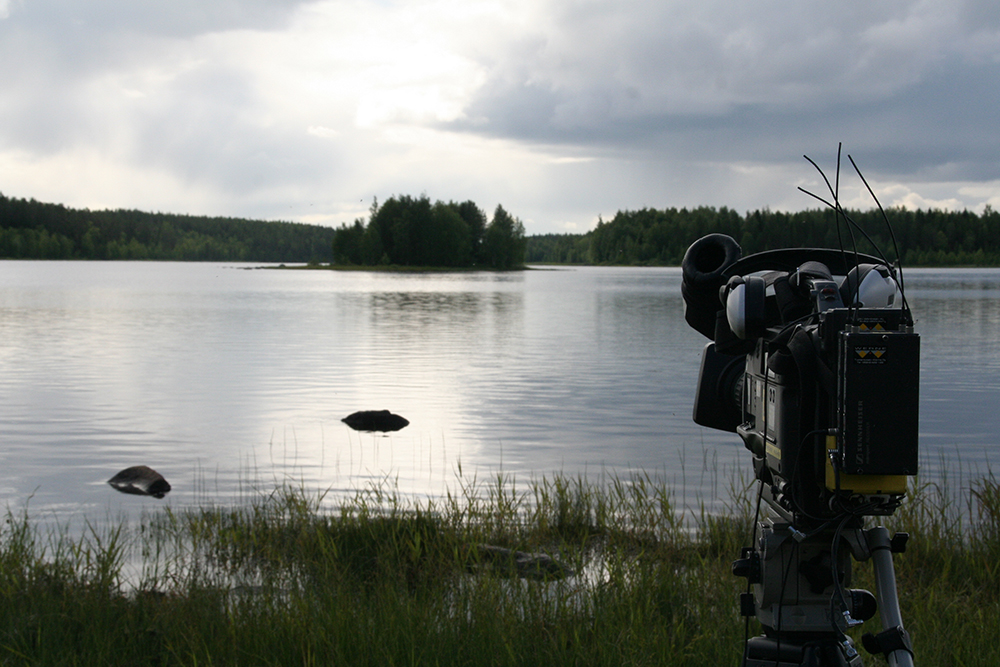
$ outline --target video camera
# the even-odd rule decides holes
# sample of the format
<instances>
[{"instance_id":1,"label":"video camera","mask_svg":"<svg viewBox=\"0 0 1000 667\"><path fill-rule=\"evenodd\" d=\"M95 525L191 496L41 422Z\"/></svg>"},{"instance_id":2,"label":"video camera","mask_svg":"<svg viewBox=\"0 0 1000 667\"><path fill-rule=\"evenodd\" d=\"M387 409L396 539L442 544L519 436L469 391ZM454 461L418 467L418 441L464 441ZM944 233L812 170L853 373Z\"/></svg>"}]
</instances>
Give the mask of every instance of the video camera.
<instances>
[{"instance_id":1,"label":"video camera","mask_svg":"<svg viewBox=\"0 0 1000 667\"><path fill-rule=\"evenodd\" d=\"M742 257L739 245L730 236L711 234L694 242L684 255L682 291L687 324L713 341L704 347L694 409L694 421L702 426L738 433L753 456L755 476L760 480L762 498L791 524L800 525L844 515L889 515L898 507L906 491L906 477L917 474L918 442L919 338L894 269L875 256L829 249L780 249Z\"/></svg>"}]
</instances>

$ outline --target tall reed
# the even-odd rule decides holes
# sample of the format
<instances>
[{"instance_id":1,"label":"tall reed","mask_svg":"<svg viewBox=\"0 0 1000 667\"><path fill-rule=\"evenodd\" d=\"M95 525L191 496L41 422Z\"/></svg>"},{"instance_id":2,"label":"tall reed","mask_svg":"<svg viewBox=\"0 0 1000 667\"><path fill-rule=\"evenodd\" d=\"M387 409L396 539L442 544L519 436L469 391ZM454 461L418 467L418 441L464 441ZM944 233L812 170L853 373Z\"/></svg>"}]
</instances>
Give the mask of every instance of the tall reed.
<instances>
[{"instance_id":1,"label":"tall reed","mask_svg":"<svg viewBox=\"0 0 1000 667\"><path fill-rule=\"evenodd\" d=\"M385 485L365 488L327 512L322 494L288 486L255 496L238 506L150 512L136 526L125 522L88 527L76 538L65 529L42 533L25 514L8 513L0 531L0 664L301 665L704 665L739 664L745 627L737 612L737 596L746 583L731 575L731 563L748 539L753 522L755 493L747 480L733 480L726 514L697 513L692 524L683 520L669 487L644 474L604 481L562 477L521 482L507 476L468 481L444 501L407 501ZM1000 629L1000 487L991 474L973 483L958 505L949 489L924 483L891 521L894 529L911 532L909 549L896 557L901 603L920 664L1000 665L1000 651L991 641ZM527 580L484 560L483 545L550 556L570 568ZM855 586L870 585L870 568L857 563Z\"/></svg>"}]
</instances>

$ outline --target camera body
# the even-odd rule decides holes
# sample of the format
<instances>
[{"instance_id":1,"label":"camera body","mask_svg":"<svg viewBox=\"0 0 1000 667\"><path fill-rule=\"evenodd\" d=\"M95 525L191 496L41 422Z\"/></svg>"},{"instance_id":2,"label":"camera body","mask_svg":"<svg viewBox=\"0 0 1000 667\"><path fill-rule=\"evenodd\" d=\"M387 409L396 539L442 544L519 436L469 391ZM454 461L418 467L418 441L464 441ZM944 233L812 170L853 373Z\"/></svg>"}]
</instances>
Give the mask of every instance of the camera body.
<instances>
[{"instance_id":1,"label":"camera body","mask_svg":"<svg viewBox=\"0 0 1000 667\"><path fill-rule=\"evenodd\" d=\"M762 482L762 497L787 520L796 524L849 513L864 515L892 514L904 496L908 476L917 474L919 374L919 336L914 332L908 309L902 309L894 272L876 257L827 249L782 249L741 257L740 247L729 237L714 233L691 244L682 263L685 318L691 326L712 340L704 349L694 408L695 423L738 434L753 455L755 475Z\"/></svg>"}]
</instances>

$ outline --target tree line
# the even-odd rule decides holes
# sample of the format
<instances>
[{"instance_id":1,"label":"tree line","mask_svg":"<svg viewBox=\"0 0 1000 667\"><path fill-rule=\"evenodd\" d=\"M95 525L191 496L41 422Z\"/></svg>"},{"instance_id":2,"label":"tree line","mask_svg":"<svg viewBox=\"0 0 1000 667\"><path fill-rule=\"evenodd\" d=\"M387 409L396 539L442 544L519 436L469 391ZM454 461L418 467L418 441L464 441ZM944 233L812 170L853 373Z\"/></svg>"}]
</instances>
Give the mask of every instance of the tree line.
<instances>
[{"instance_id":1,"label":"tree line","mask_svg":"<svg viewBox=\"0 0 1000 667\"><path fill-rule=\"evenodd\" d=\"M6 197L0 193L0 257L16 259L63 259L140 260L300 262L328 262L332 257L333 229L325 226L219 217L208 217L144 212L124 209L96 211L74 209L59 205Z\"/></svg>"},{"instance_id":2,"label":"tree line","mask_svg":"<svg viewBox=\"0 0 1000 667\"><path fill-rule=\"evenodd\" d=\"M509 268L529 263L597 264L678 266L689 244L708 233L722 232L738 240L745 254L782 247L854 247L852 232L860 252L876 254L876 245L891 260L897 256L880 211L847 211L864 234L839 222L835 211L819 209L790 213L761 209L741 215L732 209L708 207L624 210L585 234L551 234L526 237L523 223L498 205L491 220L474 202L432 202L426 197L395 196L380 205L373 201L367 225L362 218L336 229L320 225L116 210L94 211L0 196L0 257L20 259L142 259L193 261L328 262L366 266L380 265ZM888 209L884 212L894 232L904 266L1000 266L1000 213L987 206L981 215L967 211Z\"/></svg>"},{"instance_id":3,"label":"tree line","mask_svg":"<svg viewBox=\"0 0 1000 667\"><path fill-rule=\"evenodd\" d=\"M878 255L878 249L891 261L898 258L885 219L891 226L902 263L907 266L1000 266L1000 214L987 206L982 214L965 211L886 209L885 217L876 209L865 211L851 210L846 213L857 225L847 225L833 210L819 209L790 213L762 209L742 215L731 209L708 207L655 210L620 211L609 221L599 220L597 227L586 234L545 235L528 237L527 262L562 263L678 266L688 246L695 240L709 233L718 232L731 236L740 244L745 255L776 248L801 247L856 248L861 252Z\"/></svg>"},{"instance_id":4,"label":"tree line","mask_svg":"<svg viewBox=\"0 0 1000 667\"><path fill-rule=\"evenodd\" d=\"M373 202L367 224L360 217L351 225L344 224L337 229L333 241L333 259L336 264L368 266L390 265L444 267L485 267L501 270L521 267L525 260L526 241L524 226L520 220L512 216L499 204L488 222L485 214L472 200L460 203L439 201L432 203L426 195L416 198L405 195L392 197L379 206L377 199Z\"/></svg>"}]
</instances>

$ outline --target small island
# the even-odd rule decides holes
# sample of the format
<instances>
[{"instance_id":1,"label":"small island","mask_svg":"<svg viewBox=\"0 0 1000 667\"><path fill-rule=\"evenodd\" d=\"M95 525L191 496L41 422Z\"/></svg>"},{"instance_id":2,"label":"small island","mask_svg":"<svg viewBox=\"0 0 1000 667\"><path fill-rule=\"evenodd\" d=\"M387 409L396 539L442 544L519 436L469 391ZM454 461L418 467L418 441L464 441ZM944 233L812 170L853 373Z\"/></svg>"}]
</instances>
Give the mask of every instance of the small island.
<instances>
[{"instance_id":1,"label":"small island","mask_svg":"<svg viewBox=\"0 0 1000 667\"><path fill-rule=\"evenodd\" d=\"M523 223L498 204L491 220L487 221L486 215L472 200L461 203L436 201L433 205L426 195L416 198L407 195L391 197L380 206L377 200L373 201L367 226L362 218L356 219L352 225L344 224L336 230L333 240L333 259L335 264L372 267L385 266L510 269L523 267L527 244Z\"/></svg>"}]
</instances>

